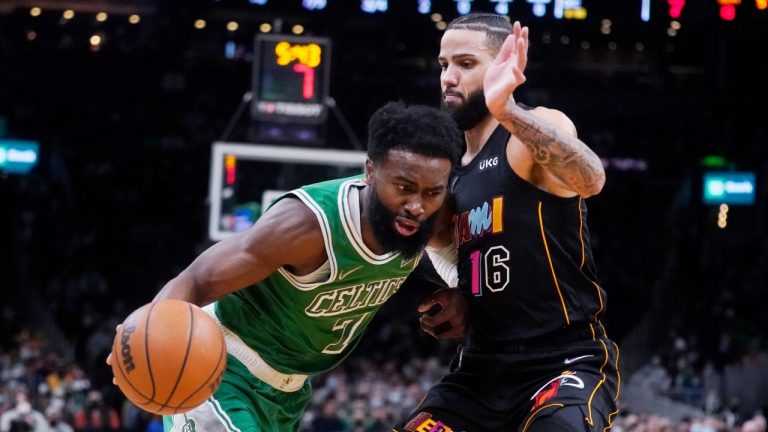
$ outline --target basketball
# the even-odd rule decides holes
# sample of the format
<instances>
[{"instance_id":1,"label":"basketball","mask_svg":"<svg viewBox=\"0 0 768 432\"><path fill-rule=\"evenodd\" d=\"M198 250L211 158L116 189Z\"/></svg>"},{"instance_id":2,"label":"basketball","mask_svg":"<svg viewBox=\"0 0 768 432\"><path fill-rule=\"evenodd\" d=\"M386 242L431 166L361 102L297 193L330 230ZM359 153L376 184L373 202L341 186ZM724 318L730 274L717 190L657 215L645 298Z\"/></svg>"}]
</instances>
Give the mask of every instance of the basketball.
<instances>
[{"instance_id":1,"label":"basketball","mask_svg":"<svg viewBox=\"0 0 768 432\"><path fill-rule=\"evenodd\" d=\"M144 305L126 318L115 337L112 350L112 369L118 387L129 400L143 410L162 415L171 415L188 411L205 402L217 389L221 381L226 364L226 348L223 336L216 323L198 306L179 300L162 300Z\"/></svg>"}]
</instances>

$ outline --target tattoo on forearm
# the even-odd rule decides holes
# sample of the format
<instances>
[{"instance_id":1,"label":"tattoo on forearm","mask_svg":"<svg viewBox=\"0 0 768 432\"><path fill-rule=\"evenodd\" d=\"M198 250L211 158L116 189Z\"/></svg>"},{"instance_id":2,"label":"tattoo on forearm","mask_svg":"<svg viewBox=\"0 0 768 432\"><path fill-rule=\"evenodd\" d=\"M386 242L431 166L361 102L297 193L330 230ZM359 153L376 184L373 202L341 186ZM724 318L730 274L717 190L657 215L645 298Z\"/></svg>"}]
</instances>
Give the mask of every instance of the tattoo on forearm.
<instances>
[{"instance_id":1,"label":"tattoo on forearm","mask_svg":"<svg viewBox=\"0 0 768 432\"><path fill-rule=\"evenodd\" d=\"M548 168L559 178L577 192L592 191L599 191L604 180L604 173L601 160L586 145L577 138L552 127L532 113L515 106L512 113L505 119L501 119L503 123L509 122L514 128L514 134L531 152L536 163Z\"/></svg>"}]
</instances>

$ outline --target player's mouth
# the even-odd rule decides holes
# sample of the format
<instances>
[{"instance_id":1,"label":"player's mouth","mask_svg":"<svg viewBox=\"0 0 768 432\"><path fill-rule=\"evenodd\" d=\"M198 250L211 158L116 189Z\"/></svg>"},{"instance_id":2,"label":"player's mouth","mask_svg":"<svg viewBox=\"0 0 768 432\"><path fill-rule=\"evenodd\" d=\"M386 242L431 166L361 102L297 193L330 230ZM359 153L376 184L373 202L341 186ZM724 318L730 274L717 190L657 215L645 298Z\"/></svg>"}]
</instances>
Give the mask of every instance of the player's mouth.
<instances>
[{"instance_id":1,"label":"player's mouth","mask_svg":"<svg viewBox=\"0 0 768 432\"><path fill-rule=\"evenodd\" d=\"M414 234L419 230L420 224L412 220L401 216L397 216L394 220L394 226L397 233L401 235L406 237L410 236Z\"/></svg>"},{"instance_id":2,"label":"player's mouth","mask_svg":"<svg viewBox=\"0 0 768 432\"><path fill-rule=\"evenodd\" d=\"M445 104L452 104L459 103L464 100L463 99L462 95L457 92L447 91L443 93L443 100Z\"/></svg>"}]
</instances>

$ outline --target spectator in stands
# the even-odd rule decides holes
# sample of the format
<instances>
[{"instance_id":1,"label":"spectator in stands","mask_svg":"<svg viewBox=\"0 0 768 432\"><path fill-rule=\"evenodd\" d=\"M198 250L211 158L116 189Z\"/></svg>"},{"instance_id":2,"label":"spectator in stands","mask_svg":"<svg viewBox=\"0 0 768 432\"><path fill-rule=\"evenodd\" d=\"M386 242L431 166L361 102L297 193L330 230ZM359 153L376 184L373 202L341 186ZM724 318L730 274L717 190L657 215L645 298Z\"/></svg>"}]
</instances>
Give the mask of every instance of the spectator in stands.
<instances>
[{"instance_id":1,"label":"spectator in stands","mask_svg":"<svg viewBox=\"0 0 768 432\"><path fill-rule=\"evenodd\" d=\"M88 394L87 399L87 405L78 411L74 417L74 427L77 432L90 432L115 431L120 430L120 420L117 413L113 408L109 407L104 404L101 392L92 389Z\"/></svg>"},{"instance_id":2,"label":"spectator in stands","mask_svg":"<svg viewBox=\"0 0 768 432\"><path fill-rule=\"evenodd\" d=\"M46 420L42 413L33 409L28 397L26 390L18 390L15 395L15 406L11 409L0 416L0 432L47 432L48 428Z\"/></svg>"},{"instance_id":3,"label":"spectator in stands","mask_svg":"<svg viewBox=\"0 0 768 432\"><path fill-rule=\"evenodd\" d=\"M766 420L765 416L761 413L756 413L752 418L748 420L742 425L741 432L766 432Z\"/></svg>"},{"instance_id":4,"label":"spectator in stands","mask_svg":"<svg viewBox=\"0 0 768 432\"><path fill-rule=\"evenodd\" d=\"M315 432L347 432L347 426L339 415L339 405L334 396L327 398L323 405L322 413L312 421L312 430Z\"/></svg>"},{"instance_id":5,"label":"spectator in stands","mask_svg":"<svg viewBox=\"0 0 768 432\"><path fill-rule=\"evenodd\" d=\"M638 388L653 395L668 395L671 387L671 378L666 368L663 366L661 357L657 355L652 357L650 362L644 365L639 369L630 377L629 382Z\"/></svg>"},{"instance_id":6,"label":"spectator in stands","mask_svg":"<svg viewBox=\"0 0 768 432\"><path fill-rule=\"evenodd\" d=\"M48 432L74 432L74 430L69 424L64 421L62 411L60 407L55 405L50 405L46 410L46 417L49 427Z\"/></svg>"}]
</instances>

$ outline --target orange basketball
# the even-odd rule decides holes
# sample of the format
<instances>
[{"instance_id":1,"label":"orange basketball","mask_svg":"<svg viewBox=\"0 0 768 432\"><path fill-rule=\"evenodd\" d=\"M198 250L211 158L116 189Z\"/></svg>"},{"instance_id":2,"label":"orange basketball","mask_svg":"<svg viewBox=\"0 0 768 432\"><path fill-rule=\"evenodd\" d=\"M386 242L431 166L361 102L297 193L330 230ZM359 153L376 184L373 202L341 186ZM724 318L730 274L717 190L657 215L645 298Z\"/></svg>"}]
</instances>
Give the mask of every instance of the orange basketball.
<instances>
[{"instance_id":1,"label":"orange basketball","mask_svg":"<svg viewBox=\"0 0 768 432\"><path fill-rule=\"evenodd\" d=\"M161 300L143 306L135 311L124 321L115 338L112 351L112 368L117 384L125 396L138 407L152 413L167 415L186 412L205 402L216 390L221 382L226 363L226 347L222 333L213 319L197 306L180 300Z\"/></svg>"}]
</instances>

